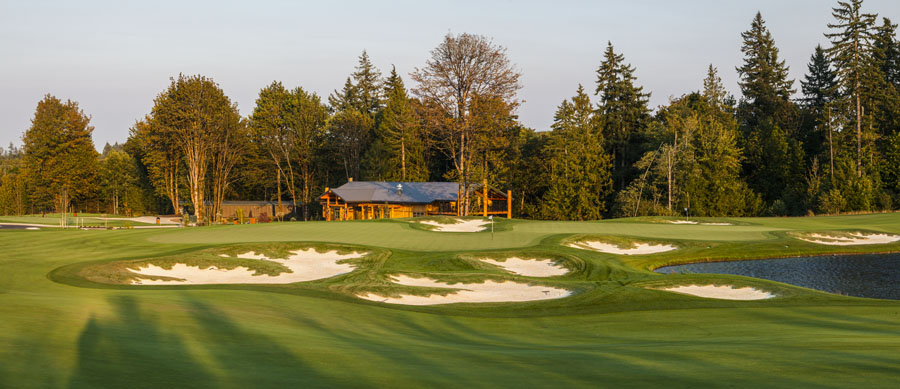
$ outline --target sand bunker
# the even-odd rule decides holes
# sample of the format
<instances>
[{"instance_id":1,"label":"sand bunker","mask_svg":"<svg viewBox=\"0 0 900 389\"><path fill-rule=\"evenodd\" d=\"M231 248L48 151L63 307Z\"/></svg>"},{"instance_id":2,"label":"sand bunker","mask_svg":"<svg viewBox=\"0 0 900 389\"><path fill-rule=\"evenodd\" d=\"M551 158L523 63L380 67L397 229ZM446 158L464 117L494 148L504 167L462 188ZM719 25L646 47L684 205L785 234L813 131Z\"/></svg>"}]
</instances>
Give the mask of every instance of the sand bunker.
<instances>
[{"instance_id":1,"label":"sand bunker","mask_svg":"<svg viewBox=\"0 0 900 389\"><path fill-rule=\"evenodd\" d=\"M102 220L117 221L129 221L150 224L155 224L157 216L142 216L140 217L129 218L113 217L89 217L92 219ZM178 223L169 218L161 217L160 220L160 224L166 225L167 224L178 224Z\"/></svg>"},{"instance_id":2,"label":"sand bunker","mask_svg":"<svg viewBox=\"0 0 900 389\"><path fill-rule=\"evenodd\" d=\"M431 220L421 221L420 223L436 227L434 231L451 232L477 232L485 230L485 226L489 225L491 221L478 219L472 220L468 220L456 219L456 224L443 224L436 221L429 221Z\"/></svg>"},{"instance_id":3,"label":"sand bunker","mask_svg":"<svg viewBox=\"0 0 900 389\"><path fill-rule=\"evenodd\" d=\"M255 271L242 266L231 269L220 269L216 267L202 268L179 263L167 269L151 264L143 265L137 269L127 269L137 274L148 276L160 276L177 278L179 280L164 280L136 279L131 283L142 285L171 285L204 284L280 284L300 282L328 278L353 271L354 265L338 262L346 259L363 257L366 253L339 254L334 250L323 253L319 253L311 248L292 251L290 256L286 259L274 259L254 253L238 254L238 258L259 260L276 262L288 268L291 272L283 272L275 276L263 274L255 275Z\"/></svg>"},{"instance_id":4,"label":"sand bunker","mask_svg":"<svg viewBox=\"0 0 900 389\"><path fill-rule=\"evenodd\" d=\"M777 297L773 294L750 287L736 288L732 286L700 285L690 285L688 286L682 286L659 289L665 291L686 294L700 297L709 298L733 300L759 300Z\"/></svg>"},{"instance_id":5,"label":"sand bunker","mask_svg":"<svg viewBox=\"0 0 900 389\"><path fill-rule=\"evenodd\" d=\"M566 246L581 249L592 250L607 253L625 255L631 255L652 254L675 250L676 246L659 244L660 245L653 245L645 243L635 243L633 248L622 248L614 244L597 241L586 241L584 242L579 242L571 243Z\"/></svg>"},{"instance_id":6,"label":"sand bunker","mask_svg":"<svg viewBox=\"0 0 900 389\"><path fill-rule=\"evenodd\" d=\"M819 244L844 246L849 245L882 244L886 244L900 241L900 236L885 234L874 234L852 233L837 235L812 233L797 237L798 239Z\"/></svg>"},{"instance_id":7,"label":"sand bunker","mask_svg":"<svg viewBox=\"0 0 900 389\"><path fill-rule=\"evenodd\" d=\"M394 278L394 282L403 285L421 287L456 289L454 292L444 295L433 294L428 296L404 295L397 297L386 297L369 293L358 297L369 300L394 304L415 305L431 305L457 303L511 302L529 301L555 299L569 296L571 292L565 289L543 286L531 285L509 281L499 282L487 280L483 283L463 284L464 283L449 284L426 278L413 278L408 276L400 275Z\"/></svg>"},{"instance_id":8,"label":"sand bunker","mask_svg":"<svg viewBox=\"0 0 900 389\"><path fill-rule=\"evenodd\" d=\"M533 277L546 277L559 276L568 273L568 269L558 265L549 259L538 259L528 260L515 257L510 257L503 262L491 259L479 259L482 261L502 268L515 274Z\"/></svg>"},{"instance_id":9,"label":"sand bunker","mask_svg":"<svg viewBox=\"0 0 900 389\"><path fill-rule=\"evenodd\" d=\"M673 224L703 225L707 226L729 226L733 225L732 223L722 222L701 222L685 220L672 220L666 222Z\"/></svg>"}]
</instances>

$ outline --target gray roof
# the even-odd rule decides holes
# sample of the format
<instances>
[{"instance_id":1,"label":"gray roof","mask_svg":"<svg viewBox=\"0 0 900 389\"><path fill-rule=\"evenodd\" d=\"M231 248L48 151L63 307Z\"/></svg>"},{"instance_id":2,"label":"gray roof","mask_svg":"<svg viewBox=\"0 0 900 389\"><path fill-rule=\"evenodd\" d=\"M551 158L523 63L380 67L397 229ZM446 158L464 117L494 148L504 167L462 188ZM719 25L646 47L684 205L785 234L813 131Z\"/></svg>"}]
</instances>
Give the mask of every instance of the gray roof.
<instances>
[{"instance_id":1,"label":"gray roof","mask_svg":"<svg viewBox=\"0 0 900 389\"><path fill-rule=\"evenodd\" d=\"M457 201L459 186L456 182L386 182L364 181L353 181L331 190L346 202L401 203L417 203L426 204L438 201ZM402 192L397 190L397 184L402 184Z\"/></svg>"},{"instance_id":2,"label":"gray roof","mask_svg":"<svg viewBox=\"0 0 900 389\"><path fill-rule=\"evenodd\" d=\"M232 201L226 200L222 202L222 205L251 205L256 206L277 205L277 201ZM285 204L290 205L290 200L283 200L283 205ZM211 200L206 200L205 203L209 205L214 202ZM186 204L190 204L190 201L181 201L181 203Z\"/></svg>"}]
</instances>

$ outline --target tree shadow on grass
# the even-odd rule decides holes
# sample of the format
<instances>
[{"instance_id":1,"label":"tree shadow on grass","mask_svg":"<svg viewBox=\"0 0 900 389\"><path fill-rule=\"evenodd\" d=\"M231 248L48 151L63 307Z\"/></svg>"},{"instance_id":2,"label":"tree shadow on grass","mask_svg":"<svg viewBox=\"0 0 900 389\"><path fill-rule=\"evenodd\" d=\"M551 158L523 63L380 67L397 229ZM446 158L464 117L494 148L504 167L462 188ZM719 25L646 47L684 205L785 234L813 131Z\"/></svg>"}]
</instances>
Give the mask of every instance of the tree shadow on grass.
<instances>
[{"instance_id":1,"label":"tree shadow on grass","mask_svg":"<svg viewBox=\"0 0 900 389\"><path fill-rule=\"evenodd\" d=\"M133 297L119 296L109 300L114 307L115 319L104 320L92 315L82 331L78 341L78 363L68 386L75 388L88 387L92 388L105 387L125 388L148 387L156 388L167 387L213 387L212 375L189 353L180 337L161 330L154 316L141 310Z\"/></svg>"},{"instance_id":2,"label":"tree shadow on grass","mask_svg":"<svg viewBox=\"0 0 900 389\"><path fill-rule=\"evenodd\" d=\"M188 298L187 302L193 317L205 330L195 336L206 346L206 351L226 374L225 381L229 386L242 387L296 387L346 385L355 384L351 382L341 382L340 377L324 375L299 359L287 349L265 335L242 328L224 312L200 301ZM295 344L296 339L287 339Z\"/></svg>"}]
</instances>

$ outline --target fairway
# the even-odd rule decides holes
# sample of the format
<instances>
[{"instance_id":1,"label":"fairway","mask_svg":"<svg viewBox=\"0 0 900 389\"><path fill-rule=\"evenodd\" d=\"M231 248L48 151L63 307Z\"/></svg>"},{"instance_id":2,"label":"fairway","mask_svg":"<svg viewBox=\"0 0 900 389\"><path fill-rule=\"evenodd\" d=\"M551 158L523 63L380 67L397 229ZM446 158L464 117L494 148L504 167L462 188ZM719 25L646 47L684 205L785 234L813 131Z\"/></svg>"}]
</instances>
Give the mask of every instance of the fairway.
<instances>
[{"instance_id":1,"label":"fairway","mask_svg":"<svg viewBox=\"0 0 900 389\"><path fill-rule=\"evenodd\" d=\"M738 276L693 274L661 275L649 270L668 264L713 260L800 256L831 253L900 252L900 243L835 247L797 239L793 234L849 231L900 234L900 213L889 214L803 218L721 218L708 221L727 225L673 224L659 217L589 222L551 222L497 219L494 230L474 233L429 231L412 225L408 219L336 222L304 222L150 230L4 230L0 234L4 249L0 262L0 387L274 387L297 386L583 387L688 386L787 387L900 386L900 302L839 296L769 281ZM281 284L187 285L132 285L128 266L187 264L201 267L231 259L261 274L278 273L275 267L261 267L251 258L311 249L347 254L345 270L305 282ZM365 300L367 294L396 298L402 295L420 297L443 291L395 283L399 274L451 283L518 283L567 291L571 296L534 301L471 303L417 306ZM770 292L775 298L746 301L703 298L658 289L692 285L724 285ZM673 251L644 255L619 255L566 246L572 241L595 240L623 246L633 241L676 247ZM522 275L499 266L512 257L509 267L538 259L558 272Z\"/></svg>"}]
</instances>

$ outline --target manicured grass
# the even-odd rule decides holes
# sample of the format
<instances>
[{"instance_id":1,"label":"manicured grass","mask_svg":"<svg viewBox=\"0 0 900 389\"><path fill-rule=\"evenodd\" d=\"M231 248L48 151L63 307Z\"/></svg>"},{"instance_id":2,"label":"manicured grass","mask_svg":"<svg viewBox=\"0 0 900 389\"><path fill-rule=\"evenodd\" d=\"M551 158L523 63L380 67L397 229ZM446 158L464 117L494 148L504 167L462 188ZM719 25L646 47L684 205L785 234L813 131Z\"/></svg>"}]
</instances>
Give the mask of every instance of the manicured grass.
<instances>
[{"instance_id":1,"label":"manicured grass","mask_svg":"<svg viewBox=\"0 0 900 389\"><path fill-rule=\"evenodd\" d=\"M731 226L675 225L648 219L578 222L499 221L492 240L491 233L446 233L413 228L405 221L309 222L156 230L84 231L2 231L0 239L0 387L124 387L447 386L608 387L630 386L851 387L900 385L900 302L844 297L747 277L695 274L666 276L648 270L670 263L833 253L900 251L900 244L846 247L820 245L791 238L790 231L859 230L900 233L900 214L833 217L724 219L710 221L735 223ZM129 261L173 263L179 259L213 262L215 255L253 249L278 251L305 244L339 244L371 250L374 254L358 263L358 271L330 279L286 285L137 286L89 281L83 276L86 269L121 266ZM391 286L386 276L399 273L422 275L449 281L504 279L566 287L578 293L565 299L523 303L460 304L422 307L388 305L358 299L352 294L370 291L416 293L415 288ZM642 256L619 256L565 247L560 243L579 234L677 244L679 251ZM691 283L707 283L757 287L777 293L779 298L756 301L711 300L646 288ZM508 256L562 260L571 273L547 279L515 276L476 260Z\"/></svg>"}]
</instances>

